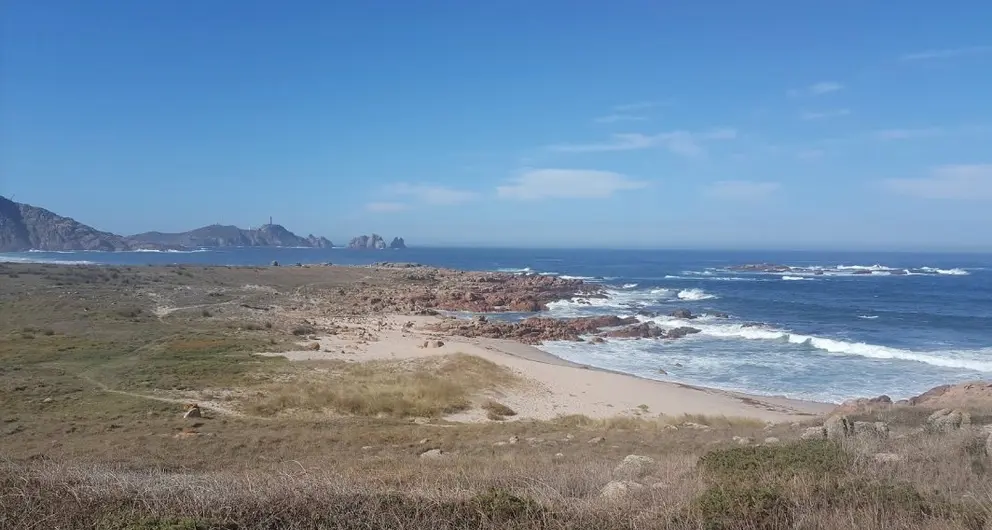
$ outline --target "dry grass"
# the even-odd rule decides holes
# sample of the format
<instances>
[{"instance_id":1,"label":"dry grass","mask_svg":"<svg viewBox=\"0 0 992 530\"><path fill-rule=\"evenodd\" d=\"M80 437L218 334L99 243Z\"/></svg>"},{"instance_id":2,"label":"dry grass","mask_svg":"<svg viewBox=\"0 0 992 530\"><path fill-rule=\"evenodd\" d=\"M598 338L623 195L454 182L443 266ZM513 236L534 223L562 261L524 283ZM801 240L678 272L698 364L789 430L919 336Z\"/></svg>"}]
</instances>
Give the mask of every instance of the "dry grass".
<instances>
[{"instance_id":1,"label":"dry grass","mask_svg":"<svg viewBox=\"0 0 992 530\"><path fill-rule=\"evenodd\" d=\"M254 356L252 351L277 351L299 323L253 307L314 307L327 288L344 289L360 281L389 285L361 269L331 277L322 269L123 268L12 267L0 264L0 505L0 528L159 530L223 529L505 529L910 530L982 530L992 527L992 463L977 429L940 435L919 429L930 410L914 407L883 409L857 414L857 420L888 420L894 431L889 439L855 439L842 444L796 442L800 428L737 418L698 416L654 417L645 409L637 416L598 420L571 415L546 422L526 420L464 424L412 422L409 417L441 417L518 383L511 373L480 359L461 355L413 362L291 364L282 359ZM616 502L601 497L602 488L614 478L614 468L630 453L655 459L636 479L646 488ZM252 403L249 416L226 415L206 405L204 419L182 420L182 405L162 398L222 399L224 406ZM773 435L783 442L765 447L738 447L734 435L760 440ZM163 294L171 305L188 309L161 316L149 291ZM496 401L481 403L486 413L505 418L513 413ZM435 447L445 452L439 460L420 459L418 455ZM898 454L898 462L878 462L875 453ZM975 411L975 424L988 423L988 411Z\"/></svg>"},{"instance_id":2,"label":"dry grass","mask_svg":"<svg viewBox=\"0 0 992 530\"><path fill-rule=\"evenodd\" d=\"M252 413L266 416L304 412L326 412L356 416L415 417L435 418L471 409L474 396L484 391L508 387L518 382L517 378L507 369L478 357L461 354L447 356L409 361L380 361L364 363L335 362L331 363L312 363L320 371L307 371L300 381L281 382L263 390L264 394L247 407Z\"/></svg>"}]
</instances>

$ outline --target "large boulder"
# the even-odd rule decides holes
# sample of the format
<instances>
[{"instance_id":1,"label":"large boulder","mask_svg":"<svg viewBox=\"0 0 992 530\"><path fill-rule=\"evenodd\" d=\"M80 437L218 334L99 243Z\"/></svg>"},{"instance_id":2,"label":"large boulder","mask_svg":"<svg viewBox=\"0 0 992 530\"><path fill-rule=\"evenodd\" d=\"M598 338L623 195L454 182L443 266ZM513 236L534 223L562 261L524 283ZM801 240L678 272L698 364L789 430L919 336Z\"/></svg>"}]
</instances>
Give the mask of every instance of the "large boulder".
<instances>
[{"instance_id":1,"label":"large boulder","mask_svg":"<svg viewBox=\"0 0 992 530\"><path fill-rule=\"evenodd\" d=\"M696 334L701 332L701 330L696 328L682 326L684 327L678 327L667 331L665 337L669 339L674 339L681 338L687 336L691 334Z\"/></svg>"},{"instance_id":2,"label":"large boulder","mask_svg":"<svg viewBox=\"0 0 992 530\"><path fill-rule=\"evenodd\" d=\"M960 410L950 409L942 409L935 412L928 417L926 422L928 430L939 432L949 432L970 427L971 423L971 417L969 413Z\"/></svg>"},{"instance_id":3,"label":"large boulder","mask_svg":"<svg viewBox=\"0 0 992 530\"><path fill-rule=\"evenodd\" d=\"M696 318L691 312L690 310L686 309L678 309L672 312L668 315L675 318L684 319L692 319Z\"/></svg>"},{"instance_id":4,"label":"large boulder","mask_svg":"<svg viewBox=\"0 0 992 530\"><path fill-rule=\"evenodd\" d=\"M623 479L629 479L640 478L650 473L649 468L655 464L655 460L650 457L632 454L625 457L623 461L614 469L613 473L615 477Z\"/></svg>"},{"instance_id":5,"label":"large boulder","mask_svg":"<svg viewBox=\"0 0 992 530\"><path fill-rule=\"evenodd\" d=\"M606 337L617 338L661 338L666 336L666 331L662 328L651 322L644 323L628 326L610 331L606 333Z\"/></svg>"},{"instance_id":6,"label":"large boulder","mask_svg":"<svg viewBox=\"0 0 992 530\"><path fill-rule=\"evenodd\" d=\"M881 395L874 398L862 398L845 401L838 408L834 410L834 414L839 414L854 413L860 411L891 407L893 403L890 397L886 395Z\"/></svg>"},{"instance_id":7,"label":"large boulder","mask_svg":"<svg viewBox=\"0 0 992 530\"><path fill-rule=\"evenodd\" d=\"M834 415L827 419L823 426L826 431L826 438L839 441L854 434L854 427L853 423L847 416L839 415Z\"/></svg>"},{"instance_id":8,"label":"large boulder","mask_svg":"<svg viewBox=\"0 0 992 530\"><path fill-rule=\"evenodd\" d=\"M814 427L809 427L801 434L800 438L803 440L818 440L827 438L827 432L824 426L816 426Z\"/></svg>"},{"instance_id":9,"label":"large boulder","mask_svg":"<svg viewBox=\"0 0 992 530\"><path fill-rule=\"evenodd\" d=\"M873 422L855 421L853 424L853 434L860 437L875 438L886 439L889 435L889 426L884 422Z\"/></svg>"}]
</instances>

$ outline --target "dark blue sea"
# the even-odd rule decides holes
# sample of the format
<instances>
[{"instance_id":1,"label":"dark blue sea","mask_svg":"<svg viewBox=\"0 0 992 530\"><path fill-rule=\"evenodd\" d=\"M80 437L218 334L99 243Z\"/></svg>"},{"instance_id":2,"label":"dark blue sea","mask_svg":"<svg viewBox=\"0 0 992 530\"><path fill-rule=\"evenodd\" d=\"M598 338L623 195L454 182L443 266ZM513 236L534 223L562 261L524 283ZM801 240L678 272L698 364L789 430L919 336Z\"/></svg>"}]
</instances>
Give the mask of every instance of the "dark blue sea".
<instances>
[{"instance_id":1,"label":"dark blue sea","mask_svg":"<svg viewBox=\"0 0 992 530\"><path fill-rule=\"evenodd\" d=\"M574 300L552 304L551 315L563 317L604 314L633 315L669 327L688 325L701 329L702 333L677 340L613 340L601 345L582 343L546 343L542 349L570 360L647 377L756 393L836 402L853 397L887 394L896 399L913 395L940 384L992 377L992 255L962 254L633 250L574 250L413 248L401 251L354 251L342 249L274 249L245 248L183 252L36 252L0 254L0 261L117 264L169 264L266 265L276 260L285 265L304 263L366 264L378 261L401 261L468 270L486 270L580 278L606 286L610 295L608 299ZM774 263L796 267L786 272L735 271L737 264ZM690 322L664 315L683 307L703 316Z\"/></svg>"}]
</instances>

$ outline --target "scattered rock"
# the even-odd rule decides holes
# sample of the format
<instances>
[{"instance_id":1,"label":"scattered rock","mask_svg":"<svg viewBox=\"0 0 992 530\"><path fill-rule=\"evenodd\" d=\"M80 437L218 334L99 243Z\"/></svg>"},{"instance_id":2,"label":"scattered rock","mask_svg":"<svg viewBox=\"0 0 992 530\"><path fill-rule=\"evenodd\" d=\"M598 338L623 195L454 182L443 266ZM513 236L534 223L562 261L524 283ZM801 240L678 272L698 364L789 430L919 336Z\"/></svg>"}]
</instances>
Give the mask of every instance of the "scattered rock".
<instances>
[{"instance_id":1,"label":"scattered rock","mask_svg":"<svg viewBox=\"0 0 992 530\"><path fill-rule=\"evenodd\" d=\"M427 438L423 438L425 439L421 439L418 443L419 445L423 445L429 443L430 440Z\"/></svg>"},{"instance_id":2,"label":"scattered rock","mask_svg":"<svg viewBox=\"0 0 992 530\"><path fill-rule=\"evenodd\" d=\"M658 369L657 372L662 375L668 375L668 372L663 369Z\"/></svg>"},{"instance_id":3,"label":"scattered rock","mask_svg":"<svg viewBox=\"0 0 992 530\"><path fill-rule=\"evenodd\" d=\"M807 427L800 437L803 440L827 439L827 429L823 426L817 426L815 427Z\"/></svg>"},{"instance_id":4,"label":"scattered rock","mask_svg":"<svg viewBox=\"0 0 992 530\"><path fill-rule=\"evenodd\" d=\"M699 430L708 430L712 429L708 426L693 422L685 422L680 425L680 427L685 428Z\"/></svg>"},{"instance_id":5,"label":"scattered rock","mask_svg":"<svg viewBox=\"0 0 992 530\"><path fill-rule=\"evenodd\" d=\"M367 451L373 449L373 446L363 446L361 449L365 451Z\"/></svg>"},{"instance_id":6,"label":"scattered rock","mask_svg":"<svg viewBox=\"0 0 992 530\"><path fill-rule=\"evenodd\" d=\"M555 454L555 458L563 458L565 456L564 454L559 452Z\"/></svg>"},{"instance_id":7,"label":"scattered rock","mask_svg":"<svg viewBox=\"0 0 992 530\"><path fill-rule=\"evenodd\" d=\"M901 455L893 453L878 453L873 456L873 458L876 462L883 463L889 463L900 462L904 460L904 459Z\"/></svg>"},{"instance_id":8,"label":"scattered rock","mask_svg":"<svg viewBox=\"0 0 992 530\"><path fill-rule=\"evenodd\" d=\"M596 445L601 444L605 442L605 438L601 437L596 437L591 439L587 442L587 443L591 445Z\"/></svg>"},{"instance_id":9,"label":"scattered rock","mask_svg":"<svg viewBox=\"0 0 992 530\"><path fill-rule=\"evenodd\" d=\"M431 449L420 454L418 458L425 459L438 459L446 455L441 449Z\"/></svg>"},{"instance_id":10,"label":"scattered rock","mask_svg":"<svg viewBox=\"0 0 992 530\"><path fill-rule=\"evenodd\" d=\"M314 351L320 351L321 347L320 343L319 342L315 342L313 343L312 343L307 346L307 350Z\"/></svg>"},{"instance_id":11,"label":"scattered rock","mask_svg":"<svg viewBox=\"0 0 992 530\"><path fill-rule=\"evenodd\" d=\"M42 403L49 403L53 402L53 398L49 397L47 397L42 400Z\"/></svg>"},{"instance_id":12,"label":"scattered rock","mask_svg":"<svg viewBox=\"0 0 992 530\"><path fill-rule=\"evenodd\" d=\"M202 418L201 410L198 404L193 403L186 405L185 410L183 417L188 419L191 418Z\"/></svg>"},{"instance_id":13,"label":"scattered rock","mask_svg":"<svg viewBox=\"0 0 992 530\"><path fill-rule=\"evenodd\" d=\"M621 500L628 497L632 494L646 489L644 485L630 481L611 481L602 488L600 497L613 501Z\"/></svg>"},{"instance_id":14,"label":"scattered rock","mask_svg":"<svg viewBox=\"0 0 992 530\"><path fill-rule=\"evenodd\" d=\"M635 478L640 478L648 474L648 467L655 465L655 460L650 457L638 455L627 455L624 459L613 471L614 476L618 478L630 479Z\"/></svg>"},{"instance_id":15,"label":"scattered rock","mask_svg":"<svg viewBox=\"0 0 992 530\"><path fill-rule=\"evenodd\" d=\"M601 337L597 336L590 339L590 343L593 344L601 344L607 342Z\"/></svg>"},{"instance_id":16,"label":"scattered rock","mask_svg":"<svg viewBox=\"0 0 992 530\"><path fill-rule=\"evenodd\" d=\"M511 444L517 444L519 440L519 437L517 436L513 436L509 439L508 443Z\"/></svg>"},{"instance_id":17,"label":"scattered rock","mask_svg":"<svg viewBox=\"0 0 992 530\"><path fill-rule=\"evenodd\" d=\"M942 432L949 432L960 429L969 427L971 423L971 417L969 413L960 410L946 409L942 409L935 412L929 416L926 422L929 429L933 431Z\"/></svg>"},{"instance_id":18,"label":"scattered rock","mask_svg":"<svg viewBox=\"0 0 992 530\"><path fill-rule=\"evenodd\" d=\"M680 319L685 319L687 320L696 318L691 312L690 310L686 309L678 309L671 312L669 316Z\"/></svg>"},{"instance_id":19,"label":"scattered rock","mask_svg":"<svg viewBox=\"0 0 992 530\"><path fill-rule=\"evenodd\" d=\"M750 445L754 443L753 439L749 437L734 436L733 441L739 445Z\"/></svg>"},{"instance_id":20,"label":"scattered rock","mask_svg":"<svg viewBox=\"0 0 992 530\"><path fill-rule=\"evenodd\" d=\"M767 437L764 439L764 443L768 445L772 445L780 443L780 439L776 437Z\"/></svg>"}]
</instances>

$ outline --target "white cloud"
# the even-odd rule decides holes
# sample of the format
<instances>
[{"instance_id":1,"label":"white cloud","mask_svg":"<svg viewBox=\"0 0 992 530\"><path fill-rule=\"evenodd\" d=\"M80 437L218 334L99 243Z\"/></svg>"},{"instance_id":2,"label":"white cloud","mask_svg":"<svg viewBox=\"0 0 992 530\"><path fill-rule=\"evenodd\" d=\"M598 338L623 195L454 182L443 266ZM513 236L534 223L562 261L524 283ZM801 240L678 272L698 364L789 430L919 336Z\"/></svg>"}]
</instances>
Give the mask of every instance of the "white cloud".
<instances>
[{"instance_id":1,"label":"white cloud","mask_svg":"<svg viewBox=\"0 0 992 530\"><path fill-rule=\"evenodd\" d=\"M793 89L788 91L787 95L791 97L812 96L817 96L839 91L845 88L843 84L833 81L823 81L808 86L801 89Z\"/></svg>"},{"instance_id":2,"label":"white cloud","mask_svg":"<svg viewBox=\"0 0 992 530\"><path fill-rule=\"evenodd\" d=\"M835 109L837 110L815 111L805 111L799 115L802 120L816 120L833 118L847 116L851 114L850 109Z\"/></svg>"},{"instance_id":3,"label":"white cloud","mask_svg":"<svg viewBox=\"0 0 992 530\"><path fill-rule=\"evenodd\" d=\"M778 191L781 187L780 183L764 181L727 180L715 182L704 189L705 194L709 196L722 199L741 200L761 200L769 197Z\"/></svg>"},{"instance_id":4,"label":"white cloud","mask_svg":"<svg viewBox=\"0 0 992 530\"><path fill-rule=\"evenodd\" d=\"M891 192L926 199L967 200L992 200L992 164L973 164L971 165L951 165L941 166L933 169L929 177L917 178L905 178L889 179L882 181L882 186Z\"/></svg>"},{"instance_id":5,"label":"white cloud","mask_svg":"<svg viewBox=\"0 0 992 530\"><path fill-rule=\"evenodd\" d=\"M561 144L549 146L552 151L577 153L588 152L601 152L635 150L657 147L663 147L676 154L691 157L702 155L704 150L700 143L705 141L722 140L729 140L737 137L737 131L731 128L717 128L703 132L675 131L651 135L636 133L614 134L608 142L585 144Z\"/></svg>"},{"instance_id":6,"label":"white cloud","mask_svg":"<svg viewBox=\"0 0 992 530\"><path fill-rule=\"evenodd\" d=\"M640 189L647 186L647 182L634 180L622 174L608 171L569 169L537 169L524 171L505 185L497 187L497 196L504 199L531 200L554 198L587 199L607 198L620 191Z\"/></svg>"},{"instance_id":7,"label":"white cloud","mask_svg":"<svg viewBox=\"0 0 992 530\"><path fill-rule=\"evenodd\" d=\"M443 186L423 184L396 183L386 186L386 192L390 194L408 196L413 198L419 202L434 205L453 205L473 201L479 197L478 193L465 190L459 190Z\"/></svg>"},{"instance_id":8,"label":"white cloud","mask_svg":"<svg viewBox=\"0 0 992 530\"><path fill-rule=\"evenodd\" d=\"M617 114L612 114L600 117L594 119L594 122L599 123L613 123L629 121L646 121L648 117L628 114Z\"/></svg>"},{"instance_id":9,"label":"white cloud","mask_svg":"<svg viewBox=\"0 0 992 530\"><path fill-rule=\"evenodd\" d=\"M395 202L370 202L365 205L365 209L368 211L378 213L385 213L402 211L408 208L406 204Z\"/></svg>"},{"instance_id":10,"label":"white cloud","mask_svg":"<svg viewBox=\"0 0 992 530\"><path fill-rule=\"evenodd\" d=\"M992 53L992 46L976 46L946 49L933 49L920 52L911 53L903 55L900 60L905 62L920 61L927 61L945 59L949 59L963 56L974 55L988 54Z\"/></svg>"},{"instance_id":11,"label":"white cloud","mask_svg":"<svg viewBox=\"0 0 992 530\"><path fill-rule=\"evenodd\" d=\"M931 127L927 128L900 128L876 130L871 133L872 138L878 140L904 140L911 139L935 137L944 135L946 131L939 127Z\"/></svg>"}]
</instances>

